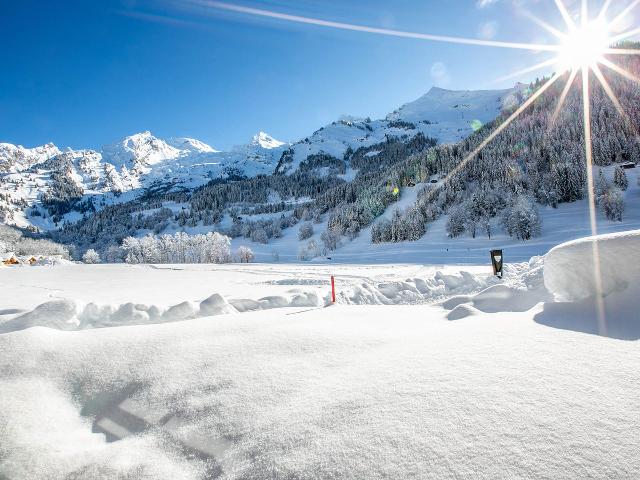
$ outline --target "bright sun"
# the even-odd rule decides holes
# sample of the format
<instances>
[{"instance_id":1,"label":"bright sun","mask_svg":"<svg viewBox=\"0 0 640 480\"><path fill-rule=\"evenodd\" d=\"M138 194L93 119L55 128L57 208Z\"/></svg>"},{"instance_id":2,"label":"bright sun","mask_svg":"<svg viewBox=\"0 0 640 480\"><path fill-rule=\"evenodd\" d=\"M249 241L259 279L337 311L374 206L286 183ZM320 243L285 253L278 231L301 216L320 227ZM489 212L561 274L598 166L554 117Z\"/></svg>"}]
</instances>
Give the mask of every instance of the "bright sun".
<instances>
[{"instance_id":1,"label":"bright sun","mask_svg":"<svg viewBox=\"0 0 640 480\"><path fill-rule=\"evenodd\" d=\"M558 62L563 70L567 70L578 69L595 65L603 58L610 45L610 39L608 26L606 22L599 20L595 20L584 25L575 27L563 40L559 54Z\"/></svg>"}]
</instances>

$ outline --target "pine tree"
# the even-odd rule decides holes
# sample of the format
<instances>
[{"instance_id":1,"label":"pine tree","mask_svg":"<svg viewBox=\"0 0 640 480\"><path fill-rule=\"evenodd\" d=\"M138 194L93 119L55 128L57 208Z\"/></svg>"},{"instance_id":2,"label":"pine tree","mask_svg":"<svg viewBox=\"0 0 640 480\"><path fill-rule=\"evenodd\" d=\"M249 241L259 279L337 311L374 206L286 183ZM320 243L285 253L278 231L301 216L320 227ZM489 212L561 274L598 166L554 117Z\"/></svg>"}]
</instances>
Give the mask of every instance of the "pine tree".
<instances>
[{"instance_id":1,"label":"pine tree","mask_svg":"<svg viewBox=\"0 0 640 480\"><path fill-rule=\"evenodd\" d=\"M625 207L622 191L616 187L613 187L603 195L601 200L601 204L605 217L610 220L617 221L622 221Z\"/></svg>"},{"instance_id":2,"label":"pine tree","mask_svg":"<svg viewBox=\"0 0 640 480\"><path fill-rule=\"evenodd\" d=\"M614 172L614 185L617 186L620 190L625 191L628 187L628 181L627 176L623 168L619 166L616 166Z\"/></svg>"}]
</instances>

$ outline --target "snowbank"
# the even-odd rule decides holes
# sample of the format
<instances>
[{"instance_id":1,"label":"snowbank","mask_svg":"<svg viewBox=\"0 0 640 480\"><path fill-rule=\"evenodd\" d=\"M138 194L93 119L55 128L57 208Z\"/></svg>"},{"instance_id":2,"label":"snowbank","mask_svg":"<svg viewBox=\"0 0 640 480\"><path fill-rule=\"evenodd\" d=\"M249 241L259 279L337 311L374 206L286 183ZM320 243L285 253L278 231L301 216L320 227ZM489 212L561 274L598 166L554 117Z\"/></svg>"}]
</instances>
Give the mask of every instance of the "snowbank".
<instances>
[{"instance_id":1,"label":"snowbank","mask_svg":"<svg viewBox=\"0 0 640 480\"><path fill-rule=\"evenodd\" d=\"M499 279L487 274L476 274L465 271L449 274L436 271L433 275L426 277L416 277L384 282L364 281L359 284L341 287L337 297L338 303L357 305L374 304L389 305L430 303L448 296L467 294L477 292L497 283Z\"/></svg>"},{"instance_id":2,"label":"snowbank","mask_svg":"<svg viewBox=\"0 0 640 480\"><path fill-rule=\"evenodd\" d=\"M597 267L594 257L594 246L598 255L595 259L599 261L601 285L601 295L606 296L614 292L621 292L631 285L636 287L640 279L640 230L630 231L583 238L558 245L545 256L544 283L559 301L578 301L590 298L595 298L598 294L598 287L595 274Z\"/></svg>"},{"instance_id":3,"label":"snowbank","mask_svg":"<svg viewBox=\"0 0 640 480\"><path fill-rule=\"evenodd\" d=\"M544 285L543 278L544 259L540 257L533 257L529 263L505 265L505 279L501 282L494 278L487 282L488 286L477 293L470 295L459 294L450 297L440 303L443 308L450 311L446 318L450 320L457 320L482 313L515 312L526 312L541 302L549 300L549 295Z\"/></svg>"},{"instance_id":4,"label":"snowbank","mask_svg":"<svg viewBox=\"0 0 640 480\"><path fill-rule=\"evenodd\" d=\"M544 283L555 298L554 302L545 303L542 311L534 317L535 321L546 326L626 340L636 340L640 338L640 264L640 229L632 231L589 237L565 243L554 248L545 256ZM594 262L594 250L598 252L595 259L599 260L600 276L596 278L597 266Z\"/></svg>"},{"instance_id":5,"label":"snowbank","mask_svg":"<svg viewBox=\"0 0 640 480\"><path fill-rule=\"evenodd\" d=\"M86 329L151 324L184 321L190 319L276 308L297 307L318 307L324 305L326 300L322 299L314 292L304 292L297 289L290 289L287 294L264 297L257 300L249 299L232 299L228 301L219 294L213 294L201 302L198 307L186 300L164 309L156 305L129 302L118 305L99 305L92 302L85 305L70 299L51 300L39 305L34 309L0 324L0 334L36 327L45 327L60 330L82 330Z\"/></svg>"}]
</instances>

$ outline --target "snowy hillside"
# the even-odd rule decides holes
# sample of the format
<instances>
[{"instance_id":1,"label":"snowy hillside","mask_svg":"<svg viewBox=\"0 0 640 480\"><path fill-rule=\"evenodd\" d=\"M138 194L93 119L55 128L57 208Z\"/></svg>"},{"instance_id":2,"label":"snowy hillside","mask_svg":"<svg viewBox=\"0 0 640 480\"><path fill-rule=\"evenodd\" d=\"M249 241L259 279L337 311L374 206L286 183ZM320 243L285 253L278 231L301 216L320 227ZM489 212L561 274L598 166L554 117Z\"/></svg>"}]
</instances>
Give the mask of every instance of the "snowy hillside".
<instances>
[{"instance_id":1,"label":"snowy hillside","mask_svg":"<svg viewBox=\"0 0 640 480\"><path fill-rule=\"evenodd\" d=\"M451 238L446 229L448 218L444 217L428 225L426 233L419 240L396 243L372 243L371 226L363 229L354 240L344 239L335 250L316 257L313 262L348 264L397 264L408 263L436 265L443 264L470 265L485 264L488 260L489 251L493 249L504 249L507 260L520 262L544 253L556 244L589 235L591 231L589 210L587 200L583 200L562 204L555 208L548 206L540 209L542 232L538 237L526 241L511 237L502 229L499 217L492 221L493 234L491 238L479 233L475 239L468 235ZM293 263L301 262L300 251L312 240L322 250L321 234L326 228L326 223L313 224L314 234L302 242L298 237L298 228L286 229L282 236L264 244L240 237L233 239L232 244L234 249L246 244L254 251L258 262L272 262L275 251L280 262ZM597 228L600 233L617 232L640 228L640 168L627 170L629 186L623 194L626 209L622 221L608 220L600 210L597 214ZM400 190L397 201L390 205L376 220L375 224L392 219L396 211L404 211L412 206L425 185L419 184L412 187L405 187ZM605 178L612 179L614 167L597 168L596 175L601 169ZM266 215L247 216L247 220L265 219Z\"/></svg>"},{"instance_id":2,"label":"snowy hillside","mask_svg":"<svg viewBox=\"0 0 640 480\"><path fill-rule=\"evenodd\" d=\"M495 119L501 111L511 108L519 103L526 89L526 85L518 84L515 88L503 90L454 91L433 87L427 94L415 101L404 105L398 110L388 115L387 120L392 121L402 121L414 123L419 130L427 136L438 139L440 143L455 143L465 138L486 123Z\"/></svg>"},{"instance_id":3,"label":"snowy hillside","mask_svg":"<svg viewBox=\"0 0 640 480\"><path fill-rule=\"evenodd\" d=\"M518 85L512 89L502 90L470 91L453 91L434 87L422 97L403 106L383 119L375 120L346 116L320 129L309 137L290 146L278 168L280 172L293 172L298 168L299 164L311 155L326 154L341 160L348 151L353 151L383 142L390 137L411 137L420 133L441 143L455 143L465 138L486 123L495 119L505 108L509 108L521 101L524 86ZM375 161L375 152L371 152L372 161Z\"/></svg>"}]
</instances>

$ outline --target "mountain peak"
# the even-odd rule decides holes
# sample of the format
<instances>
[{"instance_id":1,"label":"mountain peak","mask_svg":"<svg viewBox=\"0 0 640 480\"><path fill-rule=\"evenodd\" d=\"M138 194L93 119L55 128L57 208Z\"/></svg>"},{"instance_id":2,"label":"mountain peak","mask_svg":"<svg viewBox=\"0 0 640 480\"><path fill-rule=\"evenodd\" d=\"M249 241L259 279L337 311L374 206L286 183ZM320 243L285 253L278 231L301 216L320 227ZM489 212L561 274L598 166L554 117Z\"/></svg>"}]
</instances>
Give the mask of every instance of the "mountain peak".
<instances>
[{"instance_id":1,"label":"mountain peak","mask_svg":"<svg viewBox=\"0 0 640 480\"><path fill-rule=\"evenodd\" d=\"M281 146L285 143L275 139L267 133L261 131L254 135L252 139L251 144L267 149L271 149L276 148Z\"/></svg>"},{"instance_id":2,"label":"mountain peak","mask_svg":"<svg viewBox=\"0 0 640 480\"><path fill-rule=\"evenodd\" d=\"M167 144L180 150L189 152L190 153L214 153L218 151L206 143L199 140L193 138L185 137L170 137L166 142Z\"/></svg>"},{"instance_id":3,"label":"mountain peak","mask_svg":"<svg viewBox=\"0 0 640 480\"><path fill-rule=\"evenodd\" d=\"M152 135L150 131L146 131L126 137L116 144L103 147L102 155L105 160L117 167L127 166L127 168L132 168L139 164L146 165L150 165L164 161L174 159L180 156L181 151L162 140Z\"/></svg>"}]
</instances>

